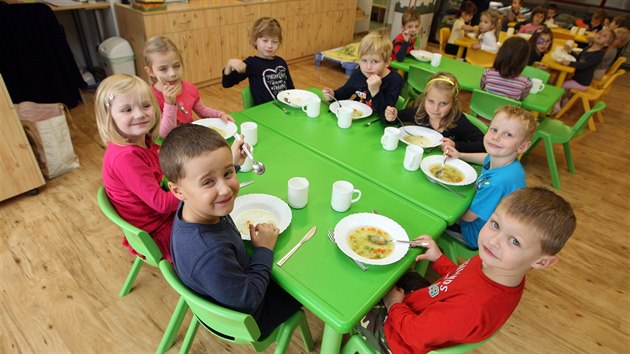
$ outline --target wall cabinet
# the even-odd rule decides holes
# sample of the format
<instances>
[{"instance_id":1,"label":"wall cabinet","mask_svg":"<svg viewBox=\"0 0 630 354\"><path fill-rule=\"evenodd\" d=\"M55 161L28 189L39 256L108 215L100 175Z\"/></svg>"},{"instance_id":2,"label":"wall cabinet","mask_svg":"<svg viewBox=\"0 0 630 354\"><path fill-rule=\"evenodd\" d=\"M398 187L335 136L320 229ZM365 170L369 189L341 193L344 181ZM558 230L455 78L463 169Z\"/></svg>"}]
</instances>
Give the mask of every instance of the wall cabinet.
<instances>
[{"instance_id":1,"label":"wall cabinet","mask_svg":"<svg viewBox=\"0 0 630 354\"><path fill-rule=\"evenodd\" d=\"M169 3L166 11L144 12L133 9L129 5L116 4L115 8L121 36L130 42L135 54L136 74L146 79L147 75L144 70L143 48L147 39L155 35L166 35L176 44L182 54L185 70L185 78L199 86L215 83L220 80L223 67L229 58L244 58L254 54L255 50L250 43L248 35L255 20L263 16L275 17L283 27L283 42L277 54L288 61L315 54L313 53L341 46L350 43L353 38L355 8L356 0L290 0L254 1L246 3L239 1L206 1L200 0L185 4Z\"/></svg>"},{"instance_id":2,"label":"wall cabinet","mask_svg":"<svg viewBox=\"0 0 630 354\"><path fill-rule=\"evenodd\" d=\"M0 125L2 126L0 144L0 184L0 201L10 198L17 195L37 188L45 184L45 181L23 129L19 118L2 77L0 74Z\"/></svg>"}]
</instances>

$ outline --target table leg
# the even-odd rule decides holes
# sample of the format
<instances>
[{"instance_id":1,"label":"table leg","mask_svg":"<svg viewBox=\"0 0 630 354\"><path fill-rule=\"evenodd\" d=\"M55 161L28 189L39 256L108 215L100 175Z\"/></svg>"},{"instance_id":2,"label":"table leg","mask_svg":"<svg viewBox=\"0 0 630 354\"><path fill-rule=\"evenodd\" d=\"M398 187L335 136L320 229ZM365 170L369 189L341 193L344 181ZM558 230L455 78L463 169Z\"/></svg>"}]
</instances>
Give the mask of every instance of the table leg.
<instances>
[{"instance_id":1,"label":"table leg","mask_svg":"<svg viewBox=\"0 0 630 354\"><path fill-rule=\"evenodd\" d=\"M563 87L562 86L566 78L567 74L568 73L564 71L560 71L557 78L555 85L555 86L559 87Z\"/></svg>"},{"instance_id":2,"label":"table leg","mask_svg":"<svg viewBox=\"0 0 630 354\"><path fill-rule=\"evenodd\" d=\"M463 53L465 48L463 46L459 46L456 56L456 58L461 58L463 57Z\"/></svg>"},{"instance_id":3,"label":"table leg","mask_svg":"<svg viewBox=\"0 0 630 354\"><path fill-rule=\"evenodd\" d=\"M333 329L327 324L325 324L322 339L321 350L321 354L339 354L341 346L341 342L343 334L338 332Z\"/></svg>"}]
</instances>

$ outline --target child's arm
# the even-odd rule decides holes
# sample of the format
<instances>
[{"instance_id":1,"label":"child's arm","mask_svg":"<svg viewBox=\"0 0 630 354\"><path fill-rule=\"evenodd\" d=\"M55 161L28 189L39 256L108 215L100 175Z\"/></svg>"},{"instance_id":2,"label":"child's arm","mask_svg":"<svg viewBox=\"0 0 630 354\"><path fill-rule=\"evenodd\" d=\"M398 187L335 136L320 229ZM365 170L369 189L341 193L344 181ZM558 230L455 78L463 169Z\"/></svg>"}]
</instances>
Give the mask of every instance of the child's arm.
<instances>
[{"instance_id":1,"label":"child's arm","mask_svg":"<svg viewBox=\"0 0 630 354\"><path fill-rule=\"evenodd\" d=\"M368 88L372 96L371 104L374 111L382 117L381 121L385 121L382 116L385 110L388 106L395 106L399 95L402 89L403 81L399 74L393 70L382 81L380 77L374 75L367 80ZM374 91L370 88L370 81L375 87L377 84L378 88Z\"/></svg>"},{"instance_id":2,"label":"child's arm","mask_svg":"<svg viewBox=\"0 0 630 354\"><path fill-rule=\"evenodd\" d=\"M474 163L482 165L488 153L467 153L459 152L456 148L450 147L445 147L444 152L447 156L455 158L459 158L465 161Z\"/></svg>"},{"instance_id":3,"label":"child's arm","mask_svg":"<svg viewBox=\"0 0 630 354\"><path fill-rule=\"evenodd\" d=\"M415 42L415 37L412 37L404 32L402 34L402 38L398 37L393 41L393 51L396 61L403 61L406 55L408 48L413 46ZM410 40L413 39L413 41Z\"/></svg>"},{"instance_id":4,"label":"child's arm","mask_svg":"<svg viewBox=\"0 0 630 354\"><path fill-rule=\"evenodd\" d=\"M248 65L245 62L238 59L230 59L226 65L223 71L222 80L222 85L225 89L233 86L237 84L247 78L246 70Z\"/></svg>"},{"instance_id":5,"label":"child's arm","mask_svg":"<svg viewBox=\"0 0 630 354\"><path fill-rule=\"evenodd\" d=\"M224 112L205 106L201 100L197 100L193 107L193 111L199 116L205 118L219 118L225 122L234 122L234 119L228 114Z\"/></svg>"},{"instance_id":6,"label":"child's arm","mask_svg":"<svg viewBox=\"0 0 630 354\"><path fill-rule=\"evenodd\" d=\"M453 147L460 152L481 152L485 151L483 144L483 140L484 134L462 114L461 114L456 123L457 124L455 128L449 130L448 134L451 138L444 138L442 143L443 147L447 145Z\"/></svg>"},{"instance_id":7,"label":"child's arm","mask_svg":"<svg viewBox=\"0 0 630 354\"><path fill-rule=\"evenodd\" d=\"M236 140L235 138L234 141L231 147L231 150L233 158L233 164L236 165L240 166L243 164L246 157L246 153L244 152L242 148L244 144L244 137L241 133L240 135L239 133L240 139Z\"/></svg>"},{"instance_id":8,"label":"child's arm","mask_svg":"<svg viewBox=\"0 0 630 354\"><path fill-rule=\"evenodd\" d=\"M160 129L159 133L161 137L166 137L177 125L177 107L173 104L169 104L165 102L163 109L162 116L160 122Z\"/></svg>"},{"instance_id":9,"label":"child's arm","mask_svg":"<svg viewBox=\"0 0 630 354\"><path fill-rule=\"evenodd\" d=\"M278 228L272 224L262 223L264 224L258 224L255 226L250 223L249 228L252 245L256 248L262 247L271 250L273 250L275 246L279 232Z\"/></svg>"},{"instance_id":10,"label":"child's arm","mask_svg":"<svg viewBox=\"0 0 630 354\"><path fill-rule=\"evenodd\" d=\"M341 87L333 91L328 101L331 101L333 96L338 100L345 100L350 98L355 92L358 88L364 85L364 77L360 70L356 69L351 75L347 82ZM326 88L325 89L328 93L330 89Z\"/></svg>"}]
</instances>

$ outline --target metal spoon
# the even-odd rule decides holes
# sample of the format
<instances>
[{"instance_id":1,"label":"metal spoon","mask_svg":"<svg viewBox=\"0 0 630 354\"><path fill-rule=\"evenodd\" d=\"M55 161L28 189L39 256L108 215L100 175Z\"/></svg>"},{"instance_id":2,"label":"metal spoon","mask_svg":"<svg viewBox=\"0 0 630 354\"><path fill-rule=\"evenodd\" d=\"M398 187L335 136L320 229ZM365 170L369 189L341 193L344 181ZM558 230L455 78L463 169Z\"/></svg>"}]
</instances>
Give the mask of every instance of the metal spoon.
<instances>
[{"instance_id":1,"label":"metal spoon","mask_svg":"<svg viewBox=\"0 0 630 354\"><path fill-rule=\"evenodd\" d=\"M367 235L368 239L372 242L380 245L393 242L406 243L417 246L428 247L429 243L425 241L418 241L396 240L390 240L386 239L382 236L378 235Z\"/></svg>"},{"instance_id":2,"label":"metal spoon","mask_svg":"<svg viewBox=\"0 0 630 354\"><path fill-rule=\"evenodd\" d=\"M445 152L444 153L444 157L441 166L439 170L434 173L435 177L439 178L439 174L440 176L443 172L445 167L446 160L448 159L448 154L447 156L448 150L447 148Z\"/></svg>"},{"instance_id":3,"label":"metal spoon","mask_svg":"<svg viewBox=\"0 0 630 354\"><path fill-rule=\"evenodd\" d=\"M411 136L416 136L405 129L405 126L398 116L399 115L396 115L396 119L401 125L401 129L407 134Z\"/></svg>"},{"instance_id":4,"label":"metal spoon","mask_svg":"<svg viewBox=\"0 0 630 354\"><path fill-rule=\"evenodd\" d=\"M255 174L260 175L262 175L266 170L266 169L263 163L256 161L253 156L249 149L248 149L244 144L242 149L243 149L247 155L248 157L252 159L252 168ZM236 140L241 140L241 138L239 134L235 134L234 136Z\"/></svg>"},{"instance_id":5,"label":"metal spoon","mask_svg":"<svg viewBox=\"0 0 630 354\"><path fill-rule=\"evenodd\" d=\"M454 190L448 186L435 180L432 178L428 177L427 179L431 182L439 185L446 189L452 193L465 200L466 196Z\"/></svg>"},{"instance_id":6,"label":"metal spoon","mask_svg":"<svg viewBox=\"0 0 630 354\"><path fill-rule=\"evenodd\" d=\"M340 102L334 97L334 94L332 97L334 101L338 104L338 108L341 108L342 106Z\"/></svg>"}]
</instances>

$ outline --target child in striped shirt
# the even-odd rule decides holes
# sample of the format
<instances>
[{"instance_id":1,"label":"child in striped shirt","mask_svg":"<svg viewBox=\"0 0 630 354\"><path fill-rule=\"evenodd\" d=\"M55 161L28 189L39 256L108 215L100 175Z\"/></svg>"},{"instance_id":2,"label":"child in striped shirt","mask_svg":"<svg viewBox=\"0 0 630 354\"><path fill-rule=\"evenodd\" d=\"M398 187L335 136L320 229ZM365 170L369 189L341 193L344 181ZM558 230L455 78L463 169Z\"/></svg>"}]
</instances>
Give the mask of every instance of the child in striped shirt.
<instances>
[{"instance_id":1,"label":"child in striped shirt","mask_svg":"<svg viewBox=\"0 0 630 354\"><path fill-rule=\"evenodd\" d=\"M522 100L528 95L532 85L531 79L520 75L528 62L530 55L530 48L526 39L516 36L506 40L499 50L496 57L492 68L484 70L481 80L480 85L483 90L499 95L508 97L517 100Z\"/></svg>"}]
</instances>

